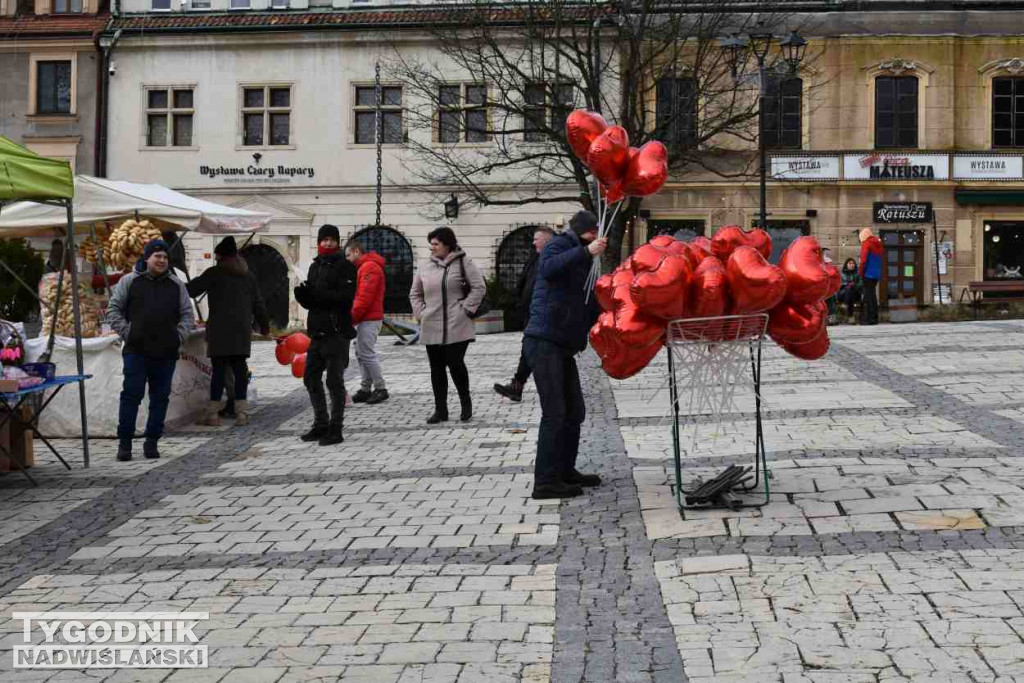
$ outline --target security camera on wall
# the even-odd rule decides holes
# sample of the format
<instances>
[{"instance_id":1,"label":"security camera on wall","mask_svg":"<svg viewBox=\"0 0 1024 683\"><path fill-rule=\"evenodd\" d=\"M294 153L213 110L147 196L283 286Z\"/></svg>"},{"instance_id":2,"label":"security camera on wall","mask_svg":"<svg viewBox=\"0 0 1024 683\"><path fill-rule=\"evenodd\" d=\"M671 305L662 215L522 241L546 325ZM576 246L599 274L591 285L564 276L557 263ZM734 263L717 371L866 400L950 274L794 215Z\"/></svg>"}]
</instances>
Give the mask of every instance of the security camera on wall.
<instances>
[{"instance_id":1,"label":"security camera on wall","mask_svg":"<svg viewBox=\"0 0 1024 683\"><path fill-rule=\"evenodd\" d=\"M112 77L116 75L117 65L116 61L111 60L108 65L108 74Z\"/></svg>"}]
</instances>

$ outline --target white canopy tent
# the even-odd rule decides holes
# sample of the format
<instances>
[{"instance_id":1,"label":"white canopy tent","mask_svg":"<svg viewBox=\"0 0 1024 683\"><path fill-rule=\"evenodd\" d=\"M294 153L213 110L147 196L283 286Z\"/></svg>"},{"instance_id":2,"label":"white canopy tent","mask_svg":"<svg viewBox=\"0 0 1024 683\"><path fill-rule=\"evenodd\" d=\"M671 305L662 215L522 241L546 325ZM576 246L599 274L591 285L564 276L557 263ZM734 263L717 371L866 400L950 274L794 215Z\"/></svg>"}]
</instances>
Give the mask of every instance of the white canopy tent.
<instances>
[{"instance_id":1,"label":"white canopy tent","mask_svg":"<svg viewBox=\"0 0 1024 683\"><path fill-rule=\"evenodd\" d=\"M107 220L126 219L137 215L148 219L161 229L184 229L204 234L221 235L258 232L264 232L271 218L269 214L228 207L189 196L159 185L117 181L80 175L75 177L75 197L73 219L75 224L91 224ZM4 206L0 213L0 237L30 237L51 235L56 228L62 232L66 229L67 217L65 208L28 201L23 201Z\"/></svg>"}]
</instances>

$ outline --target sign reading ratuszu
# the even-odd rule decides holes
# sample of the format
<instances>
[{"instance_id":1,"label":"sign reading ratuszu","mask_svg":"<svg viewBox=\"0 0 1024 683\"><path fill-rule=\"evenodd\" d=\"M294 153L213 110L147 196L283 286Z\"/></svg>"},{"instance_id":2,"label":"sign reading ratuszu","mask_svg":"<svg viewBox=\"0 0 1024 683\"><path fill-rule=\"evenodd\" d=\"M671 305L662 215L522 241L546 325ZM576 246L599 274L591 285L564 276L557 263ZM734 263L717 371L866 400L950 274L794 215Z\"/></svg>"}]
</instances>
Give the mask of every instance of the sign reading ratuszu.
<instances>
[{"instance_id":1,"label":"sign reading ratuszu","mask_svg":"<svg viewBox=\"0 0 1024 683\"><path fill-rule=\"evenodd\" d=\"M873 222L881 224L910 223L932 223L932 204L928 202L874 202L873 207Z\"/></svg>"}]
</instances>

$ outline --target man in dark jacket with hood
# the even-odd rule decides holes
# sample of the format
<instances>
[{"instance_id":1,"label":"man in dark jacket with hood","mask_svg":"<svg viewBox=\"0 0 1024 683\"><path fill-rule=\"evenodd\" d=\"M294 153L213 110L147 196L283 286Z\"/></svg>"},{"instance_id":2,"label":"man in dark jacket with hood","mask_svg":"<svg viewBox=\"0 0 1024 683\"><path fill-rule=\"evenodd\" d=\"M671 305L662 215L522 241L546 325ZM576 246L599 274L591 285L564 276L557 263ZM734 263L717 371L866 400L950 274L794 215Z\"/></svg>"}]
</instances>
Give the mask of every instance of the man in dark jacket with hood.
<instances>
[{"instance_id":1,"label":"man in dark jacket with hood","mask_svg":"<svg viewBox=\"0 0 1024 683\"><path fill-rule=\"evenodd\" d=\"M536 280L537 266L540 254L548 243L554 236L554 232L550 227L540 226L535 229L532 243L535 250L526 264L517 282L517 293L520 300L520 307L524 312L524 329L529 325L530 317L529 311L532 300ZM521 353L517 369L512 380L508 385L494 384L494 390L499 394L515 402L520 402L525 384L530 377L531 371L523 349Z\"/></svg>"},{"instance_id":2,"label":"man in dark jacket with hood","mask_svg":"<svg viewBox=\"0 0 1024 683\"><path fill-rule=\"evenodd\" d=\"M524 352L532 370L542 409L538 440L533 499L572 497L582 493L581 486L598 486L601 480L597 475L580 473L575 468L578 453L581 425L585 417L585 408L575 356L586 348L590 329L599 314L593 294L588 299L585 288L593 260L606 250L607 239L598 239L597 217L590 211L580 211L570 220L570 229L553 238L540 255L530 313L530 321L525 331Z\"/></svg>"},{"instance_id":3,"label":"man in dark jacket with hood","mask_svg":"<svg viewBox=\"0 0 1024 683\"><path fill-rule=\"evenodd\" d=\"M124 381L120 400L117 460L127 461L132 459L132 441L139 407L149 384L149 411L145 431L144 454L146 458L159 458L157 442L162 435L175 367L180 348L195 325L191 301L183 284L170 273L167 243L158 238L145 245L143 258L132 272L121 278L111 294L107 316L108 322L123 340Z\"/></svg>"},{"instance_id":4,"label":"man in dark jacket with hood","mask_svg":"<svg viewBox=\"0 0 1024 683\"><path fill-rule=\"evenodd\" d=\"M225 387L225 376L229 366L234 378L233 397L235 401L236 426L247 426L249 418L247 395L248 371L246 360L251 355L251 337L254 316L262 334L269 334L269 318L255 277L248 269L246 261L240 256L234 238L230 236L223 239L213 250L218 263L187 284L187 291L192 298L207 293L209 303L209 319L206 329L208 354L212 362L212 372L209 405L199 424L210 426L220 426L220 403Z\"/></svg>"},{"instance_id":5,"label":"man in dark jacket with hood","mask_svg":"<svg viewBox=\"0 0 1024 683\"><path fill-rule=\"evenodd\" d=\"M296 301L308 310L307 331L312 341L306 356L306 366L303 380L309 394L314 412L314 423L311 429L300 438L304 441L318 441L321 446L338 444L344 440L342 435L345 399L344 371L348 364L350 342L357 335L350 318L356 289L357 269L341 253L339 229L334 225L323 224L318 233L318 254L310 268L307 280L294 289ZM322 377L326 370L326 385L331 397L331 410L329 415Z\"/></svg>"}]
</instances>

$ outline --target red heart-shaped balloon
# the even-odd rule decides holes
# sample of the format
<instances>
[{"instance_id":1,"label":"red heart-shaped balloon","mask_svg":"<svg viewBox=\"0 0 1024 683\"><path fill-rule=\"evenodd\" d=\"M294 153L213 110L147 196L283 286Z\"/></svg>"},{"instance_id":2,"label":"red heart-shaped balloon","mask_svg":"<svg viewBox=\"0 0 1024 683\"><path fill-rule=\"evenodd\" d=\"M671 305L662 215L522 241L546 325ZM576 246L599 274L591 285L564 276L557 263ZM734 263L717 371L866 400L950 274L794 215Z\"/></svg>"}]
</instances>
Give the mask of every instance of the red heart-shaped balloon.
<instances>
[{"instance_id":1,"label":"red heart-shaped balloon","mask_svg":"<svg viewBox=\"0 0 1024 683\"><path fill-rule=\"evenodd\" d=\"M727 277L732 303L731 313L739 315L758 313L770 310L784 298L786 293L786 279L781 269L769 263L757 249L747 246L738 246L732 253L726 266Z\"/></svg>"},{"instance_id":2,"label":"red heart-shaped balloon","mask_svg":"<svg viewBox=\"0 0 1024 683\"><path fill-rule=\"evenodd\" d=\"M748 232L735 225L720 227L711 240L711 251L721 262L726 263L734 250L740 246L746 246L754 248L762 254L766 260L770 258L772 249L770 235L764 230L757 228Z\"/></svg>"},{"instance_id":3,"label":"red heart-shaped balloon","mask_svg":"<svg viewBox=\"0 0 1024 683\"><path fill-rule=\"evenodd\" d=\"M667 252L654 270L646 271L636 275L630 287L630 293L633 301L643 313L665 320L675 320L685 316L692 268L687 258L680 254Z\"/></svg>"},{"instance_id":4,"label":"red heart-shaped balloon","mask_svg":"<svg viewBox=\"0 0 1024 683\"><path fill-rule=\"evenodd\" d=\"M702 259L709 256L713 256L711 240L703 236L696 236L687 243L691 251L697 253L700 257Z\"/></svg>"},{"instance_id":5,"label":"red heart-shaped balloon","mask_svg":"<svg viewBox=\"0 0 1024 683\"><path fill-rule=\"evenodd\" d=\"M827 307L823 300L808 304L794 304L784 301L771 310L769 316L768 333L777 343L806 344L815 340L825 329L827 314Z\"/></svg>"},{"instance_id":6,"label":"red heart-shaped balloon","mask_svg":"<svg viewBox=\"0 0 1024 683\"><path fill-rule=\"evenodd\" d=\"M297 378L303 378L306 366L306 362L307 358L305 353L303 353L294 357L291 363L291 368L293 376Z\"/></svg>"},{"instance_id":7,"label":"red heart-shaped balloon","mask_svg":"<svg viewBox=\"0 0 1024 683\"><path fill-rule=\"evenodd\" d=\"M792 242L782 254L779 265L786 276L787 284L786 301L795 304L804 304L819 301L828 297L832 276L826 264L821 246L817 239L811 236L801 236Z\"/></svg>"},{"instance_id":8,"label":"red heart-shaped balloon","mask_svg":"<svg viewBox=\"0 0 1024 683\"><path fill-rule=\"evenodd\" d=\"M627 196L642 197L652 195L662 188L668 177L668 153L663 143L656 141L651 141L644 144L635 155L630 153L628 167L625 173L624 186L624 192Z\"/></svg>"},{"instance_id":9,"label":"red heart-shaped balloon","mask_svg":"<svg viewBox=\"0 0 1024 683\"><path fill-rule=\"evenodd\" d=\"M779 346L795 357L805 360L816 360L826 355L830 347L830 341L826 329L819 336L812 341L804 344L798 344L785 342L779 343Z\"/></svg>"},{"instance_id":10,"label":"red heart-shaped balloon","mask_svg":"<svg viewBox=\"0 0 1024 683\"><path fill-rule=\"evenodd\" d=\"M638 274L642 272L655 270L663 259L670 253L667 249L656 244L652 241L639 247L630 257L631 267L634 274Z\"/></svg>"},{"instance_id":11,"label":"red heart-shaped balloon","mask_svg":"<svg viewBox=\"0 0 1024 683\"><path fill-rule=\"evenodd\" d=\"M602 367L609 376L615 379L626 379L641 371L663 348L664 340L660 337L646 346L641 346L625 344L615 326L613 314L603 313L590 332L591 344L602 360Z\"/></svg>"},{"instance_id":12,"label":"red heart-shaped balloon","mask_svg":"<svg viewBox=\"0 0 1024 683\"><path fill-rule=\"evenodd\" d=\"M649 239L649 244L653 245L660 248L671 249L676 244L680 242L670 235L659 235Z\"/></svg>"},{"instance_id":13,"label":"red heart-shaped balloon","mask_svg":"<svg viewBox=\"0 0 1024 683\"><path fill-rule=\"evenodd\" d=\"M691 282L690 298L692 302L690 316L695 318L712 317L724 315L728 305L728 286L725 267L718 260L712 256L701 261L695 270Z\"/></svg>"},{"instance_id":14,"label":"red heart-shaped balloon","mask_svg":"<svg viewBox=\"0 0 1024 683\"><path fill-rule=\"evenodd\" d=\"M608 125L604 118L599 114L583 109L577 109L569 114L566 120L566 134L568 142L574 153L577 157L586 163L589 150L592 142L607 129Z\"/></svg>"},{"instance_id":15,"label":"red heart-shaped balloon","mask_svg":"<svg viewBox=\"0 0 1024 683\"><path fill-rule=\"evenodd\" d=\"M311 342L310 338L305 333L297 332L288 336L285 341L286 346L295 354L305 354L309 347Z\"/></svg>"},{"instance_id":16,"label":"red heart-shaped balloon","mask_svg":"<svg viewBox=\"0 0 1024 683\"><path fill-rule=\"evenodd\" d=\"M619 286L629 286L633 279L633 274L630 268L623 268L621 264L616 270L611 273L606 274L599 277L595 285L595 296L602 310L610 312L614 310L614 303L613 296L615 288Z\"/></svg>"},{"instance_id":17,"label":"red heart-shaped balloon","mask_svg":"<svg viewBox=\"0 0 1024 683\"><path fill-rule=\"evenodd\" d=\"M275 355L277 362L281 365L289 365L296 354L290 349L285 341L282 340L277 342L275 349Z\"/></svg>"},{"instance_id":18,"label":"red heart-shaped balloon","mask_svg":"<svg viewBox=\"0 0 1024 683\"><path fill-rule=\"evenodd\" d=\"M602 185L611 188L621 181L629 164L629 144L628 135L624 128L616 125L608 128L592 142L587 155L587 164L592 174Z\"/></svg>"},{"instance_id":19,"label":"red heart-shaped balloon","mask_svg":"<svg viewBox=\"0 0 1024 683\"><path fill-rule=\"evenodd\" d=\"M640 311L632 299L630 292L633 276L632 271L628 269L616 270L613 276L613 285L611 297L611 311L617 336L624 344L645 347L664 335L664 323L656 318L647 315Z\"/></svg>"}]
</instances>

